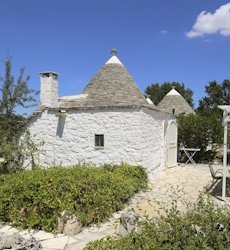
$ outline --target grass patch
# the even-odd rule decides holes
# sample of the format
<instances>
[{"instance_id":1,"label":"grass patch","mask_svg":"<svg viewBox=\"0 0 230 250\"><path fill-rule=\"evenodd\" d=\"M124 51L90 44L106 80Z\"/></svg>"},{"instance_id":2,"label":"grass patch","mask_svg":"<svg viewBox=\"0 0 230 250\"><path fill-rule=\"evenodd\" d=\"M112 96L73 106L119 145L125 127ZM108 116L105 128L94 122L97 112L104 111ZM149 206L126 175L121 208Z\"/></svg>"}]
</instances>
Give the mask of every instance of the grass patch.
<instances>
[{"instance_id":1,"label":"grass patch","mask_svg":"<svg viewBox=\"0 0 230 250\"><path fill-rule=\"evenodd\" d=\"M109 237L93 242L89 243L85 249L88 250L107 250L124 249L135 250L144 249L159 250L157 249L166 250L176 250L180 249L187 250L195 250L199 249L206 250L218 249L219 250L230 249L230 211L229 206L219 207L209 200L201 196L196 205L190 206L188 212L182 214L177 210L176 201L168 212L166 217L162 217L153 222L148 220L141 224L142 232L138 234L134 232L127 236L122 238L120 237Z\"/></svg>"},{"instance_id":2,"label":"grass patch","mask_svg":"<svg viewBox=\"0 0 230 250\"><path fill-rule=\"evenodd\" d=\"M109 165L100 168L83 166L76 166L68 168L54 167L47 170L37 169L32 171L28 170L16 174L0 175L0 221L9 222L16 226L23 228L40 229L51 232L56 230L58 216L63 211L68 211L78 216L84 226L94 223L99 223L110 217L112 213L123 208L124 203L139 190L146 187L147 183L147 176L143 168L136 166L131 166L124 164L121 166L113 166Z\"/></svg>"}]
</instances>

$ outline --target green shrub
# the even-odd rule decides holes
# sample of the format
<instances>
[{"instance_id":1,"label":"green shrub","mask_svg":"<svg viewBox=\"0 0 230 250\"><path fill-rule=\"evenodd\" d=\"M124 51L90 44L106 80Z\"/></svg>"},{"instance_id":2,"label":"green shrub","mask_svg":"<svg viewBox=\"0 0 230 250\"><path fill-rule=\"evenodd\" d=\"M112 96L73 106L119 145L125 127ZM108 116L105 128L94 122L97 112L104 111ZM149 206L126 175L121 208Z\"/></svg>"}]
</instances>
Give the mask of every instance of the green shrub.
<instances>
[{"instance_id":1,"label":"green shrub","mask_svg":"<svg viewBox=\"0 0 230 250\"><path fill-rule=\"evenodd\" d=\"M124 165L120 166L107 166L98 168L94 167L80 166L76 166L69 168L54 167L47 170L37 169L32 171L28 170L16 174L0 175L0 221L10 222L14 225L24 228L42 229L48 231L55 231L58 216L63 211L67 211L79 216L84 226L94 223L98 223L109 217L114 212L122 208L124 203L136 192L142 188L146 188L147 176L145 172L141 167L135 166Z\"/></svg>"},{"instance_id":2,"label":"green shrub","mask_svg":"<svg viewBox=\"0 0 230 250\"><path fill-rule=\"evenodd\" d=\"M211 161L214 156L214 152L210 151L211 150L207 151L207 146L213 143L222 143L223 139L222 138L223 131L220 118L216 116L208 116L196 115L192 114L186 115L183 114L178 117L178 141L179 147L182 145L189 148L200 148L201 150L195 155L194 159L198 162Z\"/></svg>"},{"instance_id":3,"label":"green shrub","mask_svg":"<svg viewBox=\"0 0 230 250\"><path fill-rule=\"evenodd\" d=\"M139 226L143 227L140 235L134 232L127 236L122 238L115 237L115 238L110 237L89 243L86 248L88 250L127 249L133 250L136 249L166 250L171 249L179 250L178 249L192 250L201 249L207 250L216 249L220 250L225 249L230 249L230 211L228 206L219 207L209 200L202 197L201 196L196 205L189 206L189 210L182 215L177 209L176 203L173 204L166 217L162 217L158 220L154 222L148 221Z\"/></svg>"},{"instance_id":4,"label":"green shrub","mask_svg":"<svg viewBox=\"0 0 230 250\"><path fill-rule=\"evenodd\" d=\"M23 132L24 132L25 128L24 129L25 120L26 119L21 116L17 115L4 115L0 113L0 158L2 158L5 160L2 162L0 162L0 173L3 173L16 172L22 169L23 161L23 154L22 149L19 145L19 139Z\"/></svg>"}]
</instances>

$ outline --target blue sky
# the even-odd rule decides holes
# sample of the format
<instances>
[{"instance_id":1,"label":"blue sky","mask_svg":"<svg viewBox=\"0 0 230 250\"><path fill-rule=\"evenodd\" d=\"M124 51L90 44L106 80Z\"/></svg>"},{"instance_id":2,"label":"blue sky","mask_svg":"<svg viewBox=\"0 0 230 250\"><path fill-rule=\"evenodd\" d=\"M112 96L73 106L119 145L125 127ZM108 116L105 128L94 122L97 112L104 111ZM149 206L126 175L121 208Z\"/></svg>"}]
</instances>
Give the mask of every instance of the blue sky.
<instances>
[{"instance_id":1,"label":"blue sky","mask_svg":"<svg viewBox=\"0 0 230 250\"><path fill-rule=\"evenodd\" d=\"M1 0L0 9L0 58L2 62L9 53L13 58L15 75L20 67L26 66L26 71L31 77L29 84L31 88L40 89L38 72L49 70L61 73L59 84L59 96L67 95L80 94L83 89L92 77L109 58L111 49L116 48L118 52L118 57L125 65L143 92L150 83L169 81L180 81L193 90L195 103L204 95L205 85L212 80L222 81L230 78L229 56L230 46L230 1L213 0L107 0ZM3 64L0 64L0 72L3 73Z\"/></svg>"}]
</instances>

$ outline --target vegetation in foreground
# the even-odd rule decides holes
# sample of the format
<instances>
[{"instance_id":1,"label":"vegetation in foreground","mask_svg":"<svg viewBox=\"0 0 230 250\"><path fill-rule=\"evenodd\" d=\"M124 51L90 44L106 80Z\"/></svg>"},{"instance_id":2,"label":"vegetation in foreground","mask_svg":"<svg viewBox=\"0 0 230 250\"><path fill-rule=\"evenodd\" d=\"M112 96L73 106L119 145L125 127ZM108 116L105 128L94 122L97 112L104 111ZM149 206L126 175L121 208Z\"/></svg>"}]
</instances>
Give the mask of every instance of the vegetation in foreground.
<instances>
[{"instance_id":1,"label":"vegetation in foreground","mask_svg":"<svg viewBox=\"0 0 230 250\"><path fill-rule=\"evenodd\" d=\"M229 207L219 207L209 200L202 197L201 196L197 203L189 208L188 212L181 214L178 210L175 201L172 207L168 212L166 217L162 217L155 221L146 220L141 226L143 231L139 234L134 232L129 235L122 238L114 237L115 238L109 237L87 244L86 250L105 250L112 249L127 250L125 249L134 250L140 249L151 250L170 250L198 250L196 249L209 250L215 249L217 250L230 249L230 211Z\"/></svg>"},{"instance_id":2,"label":"vegetation in foreground","mask_svg":"<svg viewBox=\"0 0 230 250\"><path fill-rule=\"evenodd\" d=\"M47 170L41 169L29 170L0 176L0 221L9 222L13 225L23 228L38 229L55 232L58 218L63 211L69 212L79 217L83 225L86 226L92 223L98 223L103 221L116 211L122 209L124 203L136 192L147 186L147 176L143 168L136 166L131 166L124 164L122 166L108 165L100 168L83 166L75 166L70 168L54 167Z\"/></svg>"}]
</instances>

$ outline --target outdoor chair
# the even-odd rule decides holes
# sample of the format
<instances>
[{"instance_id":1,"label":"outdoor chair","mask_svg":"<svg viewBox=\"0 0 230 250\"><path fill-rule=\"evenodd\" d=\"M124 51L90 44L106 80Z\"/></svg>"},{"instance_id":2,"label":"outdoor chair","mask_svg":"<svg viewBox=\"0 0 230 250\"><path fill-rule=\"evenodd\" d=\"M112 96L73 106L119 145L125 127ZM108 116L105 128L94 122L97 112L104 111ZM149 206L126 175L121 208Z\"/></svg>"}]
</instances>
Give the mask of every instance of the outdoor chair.
<instances>
[{"instance_id":1,"label":"outdoor chair","mask_svg":"<svg viewBox=\"0 0 230 250\"><path fill-rule=\"evenodd\" d=\"M219 169L215 171L213 168L213 167L212 163L207 164L209 165L210 172L213 179L214 180L221 180L223 176L222 169Z\"/></svg>"},{"instance_id":2,"label":"outdoor chair","mask_svg":"<svg viewBox=\"0 0 230 250\"><path fill-rule=\"evenodd\" d=\"M222 169L219 169L215 171L213 168L213 164L211 163L209 163L209 167L211 174L211 175L214 181L215 180L219 180L223 178L223 174ZM229 181L230 177L230 176L226 176L226 180L227 178Z\"/></svg>"},{"instance_id":3,"label":"outdoor chair","mask_svg":"<svg viewBox=\"0 0 230 250\"><path fill-rule=\"evenodd\" d=\"M212 178L212 182L211 186L208 187L207 190L210 193L214 196L216 197L221 196L220 185L221 187L221 182L223 177L223 173L222 168L215 170L213 166L216 164L209 163L208 165L209 167ZM230 177L229 174L227 169L226 184L226 185L230 185L229 184Z\"/></svg>"}]
</instances>

